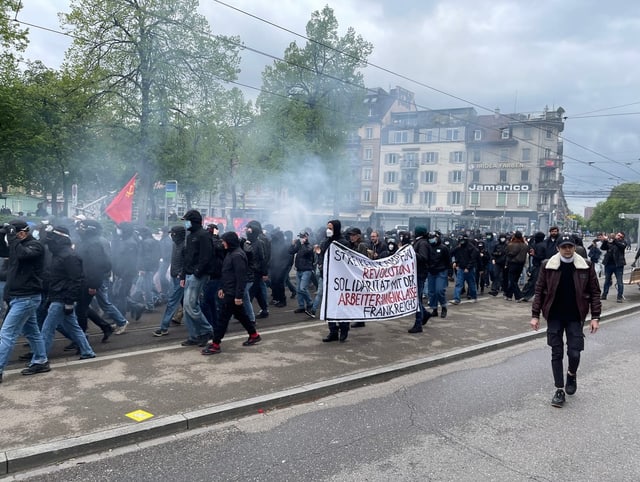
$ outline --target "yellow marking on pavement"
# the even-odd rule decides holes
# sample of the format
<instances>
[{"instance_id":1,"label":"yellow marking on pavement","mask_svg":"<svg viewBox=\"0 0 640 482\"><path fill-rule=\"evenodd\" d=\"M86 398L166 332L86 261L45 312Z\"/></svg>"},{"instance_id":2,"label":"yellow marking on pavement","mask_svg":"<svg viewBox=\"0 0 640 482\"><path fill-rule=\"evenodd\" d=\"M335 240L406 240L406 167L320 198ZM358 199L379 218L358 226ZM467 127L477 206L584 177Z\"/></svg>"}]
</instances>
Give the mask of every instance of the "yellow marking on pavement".
<instances>
[{"instance_id":1,"label":"yellow marking on pavement","mask_svg":"<svg viewBox=\"0 0 640 482\"><path fill-rule=\"evenodd\" d=\"M132 419L137 422L140 422L148 419L153 417L154 415L150 413L140 409L126 414L126 416Z\"/></svg>"}]
</instances>

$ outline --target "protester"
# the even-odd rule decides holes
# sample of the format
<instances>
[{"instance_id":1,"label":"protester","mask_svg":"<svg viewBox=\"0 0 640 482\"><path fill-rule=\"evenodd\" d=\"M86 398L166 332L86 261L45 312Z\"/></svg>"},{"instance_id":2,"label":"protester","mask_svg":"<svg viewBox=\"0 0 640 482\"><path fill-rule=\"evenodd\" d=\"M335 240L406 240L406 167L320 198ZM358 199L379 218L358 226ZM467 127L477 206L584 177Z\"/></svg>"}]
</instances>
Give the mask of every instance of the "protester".
<instances>
[{"instance_id":1,"label":"protester","mask_svg":"<svg viewBox=\"0 0 640 482\"><path fill-rule=\"evenodd\" d=\"M441 237L439 232L432 232L428 234L429 250L429 256L427 286L429 305L432 317L438 317L438 305L440 305L440 315L442 319L446 318L448 313L447 306L446 290L448 282L448 270L451 264L451 257L449 249L441 241Z\"/></svg>"},{"instance_id":2,"label":"protester","mask_svg":"<svg viewBox=\"0 0 640 482\"><path fill-rule=\"evenodd\" d=\"M169 324L176 313L183 299L184 289L180 282L180 276L184 268L184 250L186 235L185 227L180 225L171 227L169 234L173 244L171 253L170 266L170 273L172 289L167 302L160 326L153 334L158 337L168 335Z\"/></svg>"},{"instance_id":3,"label":"protester","mask_svg":"<svg viewBox=\"0 0 640 482\"><path fill-rule=\"evenodd\" d=\"M625 255L627 244L625 240L625 233L620 231L610 237L603 235L600 236L601 244L600 249L606 252L603 261L605 276L605 281L602 290L602 300L606 300L610 288L612 284L612 277L615 273L617 289L617 302L622 303L624 299L624 288L623 271L626 264Z\"/></svg>"},{"instance_id":4,"label":"protester","mask_svg":"<svg viewBox=\"0 0 640 482\"><path fill-rule=\"evenodd\" d=\"M504 300L511 301L513 296L517 302L523 297L519 285L519 281L527 259L529 247L525 241L522 232L516 231L512 239L508 244L506 249L507 269L507 284L504 295Z\"/></svg>"},{"instance_id":5,"label":"protester","mask_svg":"<svg viewBox=\"0 0 640 482\"><path fill-rule=\"evenodd\" d=\"M475 273L478 264L479 254L477 248L470 243L468 235L464 235L459 238L458 245L452 250L451 254L453 263L452 265L456 273L456 282L454 290L454 296L451 304L456 305L460 303L460 299L463 286L466 281L469 289L468 294L474 304L477 300L477 293L475 279Z\"/></svg>"},{"instance_id":6,"label":"protester","mask_svg":"<svg viewBox=\"0 0 640 482\"><path fill-rule=\"evenodd\" d=\"M229 321L232 315L240 322L249 335L243 346L251 346L261 342L261 336L256 330L255 324L249 319L245 310L243 300L248 272L248 262L245 252L240 247L240 240L235 232L227 232L222 235L223 248L227 251L222 267L221 286L218 295L222 302L219 321L214 330L211 340L201 352L204 355L213 355L221 352L221 342L228 328Z\"/></svg>"},{"instance_id":7,"label":"protester","mask_svg":"<svg viewBox=\"0 0 640 482\"><path fill-rule=\"evenodd\" d=\"M536 286L532 310L531 326L536 332L539 328L541 312L547 321L547 342L551 349L551 363L556 391L550 403L555 407L563 407L566 398L564 394L573 395L577 389L577 371L584 346L583 326L589 311L591 312L590 331L594 334L598 329L601 312L600 289L593 265L575 253L575 243L571 234L563 234L558 240L557 245L558 253L543 263ZM566 383L564 376L564 335L566 337L568 364Z\"/></svg>"},{"instance_id":8,"label":"protester","mask_svg":"<svg viewBox=\"0 0 640 482\"><path fill-rule=\"evenodd\" d=\"M0 383L2 383L2 374L17 340L21 334L27 338L33 355L28 367L21 371L22 375L31 375L51 371L43 339L39 328L37 324L36 311L41 302L43 289L44 249L43 245L30 234L28 224L21 220L14 220L2 227L9 250L4 299L9 304L9 310L0 329Z\"/></svg>"},{"instance_id":9,"label":"protester","mask_svg":"<svg viewBox=\"0 0 640 482\"><path fill-rule=\"evenodd\" d=\"M296 290L297 294L298 308L294 310L294 313L304 313L311 318L316 318L312 312L313 308L313 301L310 296L308 288L313 270L313 265L314 257L313 248L309 242L309 233L305 231L299 233L298 238L294 240L289 248L289 254L295 255L294 266L296 271L297 281Z\"/></svg>"},{"instance_id":10,"label":"protester","mask_svg":"<svg viewBox=\"0 0 640 482\"><path fill-rule=\"evenodd\" d=\"M48 248L52 254L52 258L47 270L48 289L47 293L48 303L48 311L42 327L42 332L46 353L49 354L53 343L56 329L75 343L79 350L81 359L95 358L95 354L84 332L79 325L75 312L75 305L82 297L82 290L84 283L84 278L81 258L74 252L68 229L62 226L56 226L52 231L48 232L45 241Z\"/></svg>"},{"instance_id":11,"label":"protester","mask_svg":"<svg viewBox=\"0 0 640 482\"><path fill-rule=\"evenodd\" d=\"M361 254L370 258L371 257L370 252L371 251L363 240L361 231L359 227L354 227L349 229L346 234L349 248ZM365 322L354 322L349 325L353 328L360 328L365 327Z\"/></svg>"},{"instance_id":12,"label":"protester","mask_svg":"<svg viewBox=\"0 0 640 482\"><path fill-rule=\"evenodd\" d=\"M419 333L423 331L423 327L428 321L431 315L425 308L422 301L422 296L427 279L430 260L430 255L429 242L427 236L428 232L426 226L419 225L414 228L415 238L413 244L413 248L416 254L417 298L417 312L416 310L414 325L408 329L408 333Z\"/></svg>"},{"instance_id":13,"label":"protester","mask_svg":"<svg viewBox=\"0 0 640 482\"><path fill-rule=\"evenodd\" d=\"M337 219L328 221L326 228L326 236L320 247L320 251L319 255L320 259L324 259L324 254L334 241L347 248L347 240L342 236L341 229L341 222ZM347 339L350 326L350 322L328 322L329 334L323 338L322 342L331 342L336 341L345 342Z\"/></svg>"},{"instance_id":14,"label":"protester","mask_svg":"<svg viewBox=\"0 0 640 482\"><path fill-rule=\"evenodd\" d=\"M202 311L200 305L200 299L203 289L209 278L208 269L213 250L209 235L202 227L202 216L199 211L193 209L186 212L183 217L185 229L188 233L185 241L183 270L180 275L180 284L184 289L183 301L184 319L189 335L188 339L182 342L182 346L205 346L211 337L212 328Z\"/></svg>"}]
</instances>

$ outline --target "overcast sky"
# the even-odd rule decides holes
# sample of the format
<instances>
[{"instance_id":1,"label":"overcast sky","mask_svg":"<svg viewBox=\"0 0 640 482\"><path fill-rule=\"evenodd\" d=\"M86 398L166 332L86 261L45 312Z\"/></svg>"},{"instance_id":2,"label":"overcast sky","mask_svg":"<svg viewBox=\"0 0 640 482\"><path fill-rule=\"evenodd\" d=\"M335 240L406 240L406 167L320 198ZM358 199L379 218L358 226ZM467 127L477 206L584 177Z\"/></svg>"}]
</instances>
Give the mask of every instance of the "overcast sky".
<instances>
[{"instance_id":1,"label":"overcast sky","mask_svg":"<svg viewBox=\"0 0 640 482\"><path fill-rule=\"evenodd\" d=\"M369 67L364 71L367 87L391 88L398 85L415 92L417 104L423 108L435 109L473 106L482 115L499 108L503 113L522 112L540 112L547 106L551 109L564 108L568 117L565 126L565 192L570 208L583 215L583 208L604 199L600 193L622 182L640 182L640 2L628 0L538 0L534 2L522 0L342 0L333 2L310 0L226 0L222 3L212 0L200 0L200 10L208 19L214 33L236 35L249 47L281 58L289 42L305 43L303 39L252 17L247 13L302 35L312 12L328 5L333 8L343 34L349 26L375 46L369 62L382 68ZM42 61L49 67L58 68L69 44L67 37L31 26L28 58ZM57 12L69 11L69 0L24 0L18 20L59 31ZM248 51L243 51L241 82L260 88L262 70L273 59ZM229 8L226 3L246 13Z\"/></svg>"}]
</instances>

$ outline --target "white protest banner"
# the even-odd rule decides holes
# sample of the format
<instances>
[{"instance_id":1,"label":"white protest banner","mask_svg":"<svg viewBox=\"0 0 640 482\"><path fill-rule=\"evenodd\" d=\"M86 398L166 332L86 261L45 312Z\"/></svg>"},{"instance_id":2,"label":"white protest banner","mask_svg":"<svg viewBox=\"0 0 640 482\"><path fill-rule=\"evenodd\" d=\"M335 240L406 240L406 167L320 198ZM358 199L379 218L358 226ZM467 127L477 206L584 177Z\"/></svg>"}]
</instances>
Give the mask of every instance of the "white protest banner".
<instances>
[{"instance_id":1,"label":"white protest banner","mask_svg":"<svg viewBox=\"0 0 640 482\"><path fill-rule=\"evenodd\" d=\"M372 260L334 241L325 252L323 267L323 285L324 293L321 308L320 319L328 321L368 321L392 319L414 314L418 308L416 265L416 254L411 245L405 246L389 257L378 260Z\"/></svg>"}]
</instances>

